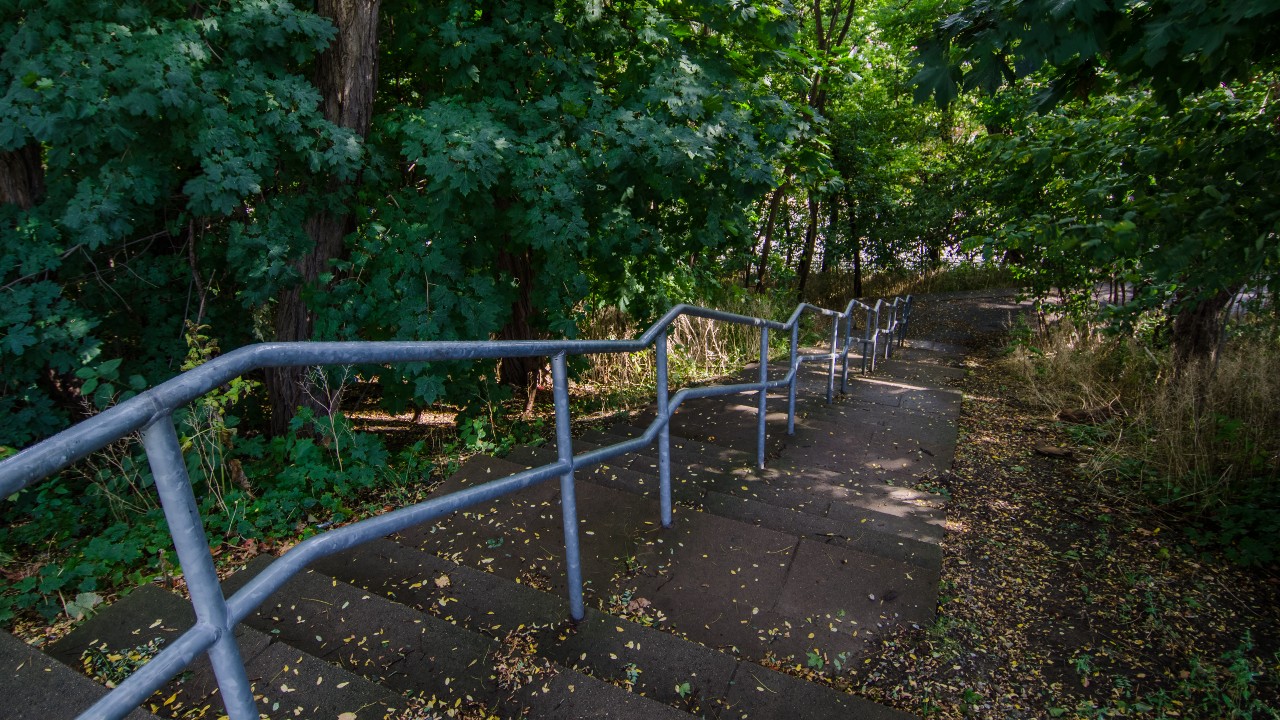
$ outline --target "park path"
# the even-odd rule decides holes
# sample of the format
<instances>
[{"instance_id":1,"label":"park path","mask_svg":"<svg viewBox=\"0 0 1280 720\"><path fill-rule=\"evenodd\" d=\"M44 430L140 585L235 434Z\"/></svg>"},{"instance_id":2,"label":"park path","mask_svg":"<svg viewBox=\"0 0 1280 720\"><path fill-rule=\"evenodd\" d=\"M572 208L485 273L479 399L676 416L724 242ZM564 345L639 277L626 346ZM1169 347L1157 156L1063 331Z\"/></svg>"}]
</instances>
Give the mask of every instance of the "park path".
<instances>
[{"instance_id":1,"label":"park path","mask_svg":"<svg viewBox=\"0 0 1280 720\"><path fill-rule=\"evenodd\" d=\"M841 691L840 672L860 659L871 643L898 625L931 623L937 598L947 500L934 483L953 463L965 354L1024 310L1005 293L981 292L918 297L906 343L868 375L851 374L847 392L826 403L827 370L815 363L802 366L795 434L786 433L785 392L770 393L767 469L754 470L756 394L688 401L671 422L675 523L665 530L658 522L656 450L632 454L578 475L577 496L588 612L584 622L568 623L558 484L551 482L324 560L284 588L241 626L239 638L261 705L277 716L358 718L517 715L537 717L905 718L909 715ZM105 647L113 654L182 632L192 621L184 600L147 585L101 613L49 649L54 658L79 669L86 649ZM456 490L554 460L551 447L523 447L502 458L478 456L465 463L437 492ZM208 668L197 665L153 712L170 716L219 704ZM576 453L637 436L652 416L585 430L574 441ZM228 581L229 593L265 564L262 559ZM60 717L66 711L31 704L29 717ZM5 670L0 687L30 683ZM759 369L747 366L741 376L754 381Z\"/></svg>"}]
</instances>

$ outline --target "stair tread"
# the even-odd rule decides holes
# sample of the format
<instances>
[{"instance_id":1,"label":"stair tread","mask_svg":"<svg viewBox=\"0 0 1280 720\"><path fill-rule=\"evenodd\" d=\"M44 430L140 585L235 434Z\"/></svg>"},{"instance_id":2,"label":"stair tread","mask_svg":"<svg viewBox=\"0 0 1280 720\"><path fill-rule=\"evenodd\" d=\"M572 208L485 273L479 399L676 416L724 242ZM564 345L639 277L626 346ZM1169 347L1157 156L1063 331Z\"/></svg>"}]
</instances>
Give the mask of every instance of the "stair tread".
<instances>
[{"instance_id":1,"label":"stair tread","mask_svg":"<svg viewBox=\"0 0 1280 720\"><path fill-rule=\"evenodd\" d=\"M241 623L235 632L260 711L302 717L333 717L352 712L356 718L383 718L393 708L403 707L403 697L278 641ZM153 639L172 640L194 624L194 612L187 601L153 585L144 585L99 613L50 647L50 655L64 663L78 665L83 651L104 645L113 651L127 650ZM178 693L177 698L163 709L169 713L211 704L219 712L222 705L209 661L203 657L192 664L180 681L171 681L162 694Z\"/></svg>"},{"instance_id":2,"label":"stair tread","mask_svg":"<svg viewBox=\"0 0 1280 720\"><path fill-rule=\"evenodd\" d=\"M446 708L461 700L482 702L492 711L500 708L508 717L527 713L533 717L592 718L601 717L647 719L688 717L679 711L552 662L529 663L530 656L515 644L503 645L504 628L489 628L490 634L480 634L452 622L316 572L305 572L295 577L264 603L247 622L293 646L314 654L399 693L435 698ZM458 587L446 572L405 582L420 585L441 583L445 591ZM502 684L494 665L523 663L531 671L504 673L511 681ZM262 561L242 575L241 581L266 564ZM436 601L448 613L449 594Z\"/></svg>"},{"instance_id":3,"label":"stair tread","mask_svg":"<svg viewBox=\"0 0 1280 720\"><path fill-rule=\"evenodd\" d=\"M933 538L941 535L913 525L910 537L897 532L884 532L885 523L876 523L875 510L853 520L828 517L826 509L820 514L803 512L780 504L772 504L746 496L750 491L737 476L691 467L672 458L673 499L677 502L732 519L824 542L843 544L866 552L931 568L941 565L941 551L935 542L915 539L922 536ZM618 457L625 464L605 466L597 473L577 473L581 479L656 499L658 486L656 458L628 454ZM899 493L899 497L882 501L886 506L881 514L901 517L904 503L937 496L905 489L882 486ZM546 463L554 456L553 448L525 448L514 450L506 459L531 466ZM922 522L941 523L941 519L932 508L915 506ZM602 446L575 439L575 450L588 451ZM834 489L851 495L846 487ZM638 465L644 469L629 470Z\"/></svg>"},{"instance_id":4,"label":"stair tread","mask_svg":"<svg viewBox=\"0 0 1280 720\"><path fill-rule=\"evenodd\" d=\"M902 477L913 484L917 479L911 471L894 473L877 468L865 470L866 476L805 467L802 463L793 463L788 453L773 461L765 471L719 463L700 464L689 459L699 457L695 452L672 448L673 484L677 499L689 500L690 480L696 480L703 490L702 503L706 505L706 493L716 492L782 508L786 513L799 512L822 517L831 517L855 524L863 531L869 530L923 543L936 543L942 536L944 497L933 493L885 483L887 478ZM656 456L648 454L635 456L623 455L625 467L656 475ZM600 442L611 439L608 434L598 432L587 435ZM726 506L718 503L705 509L715 512ZM932 557L934 553L925 549L919 557ZM842 506L834 513L830 510L834 506Z\"/></svg>"},{"instance_id":5,"label":"stair tread","mask_svg":"<svg viewBox=\"0 0 1280 720\"><path fill-rule=\"evenodd\" d=\"M74 669L5 632L0 632L0 696L5 699L7 716L13 720L43 720L72 717L86 709L107 693L107 689ZM126 716L126 720L154 720L155 716L143 709L137 709Z\"/></svg>"},{"instance_id":6,"label":"stair tread","mask_svg":"<svg viewBox=\"0 0 1280 720\"><path fill-rule=\"evenodd\" d=\"M853 631L856 620L862 632L843 639L837 652L858 652L876 624L927 620L932 617L935 590L917 566L848 547L816 543L764 527L679 507L672 530L660 529L655 500L586 482L577 484L582 574L588 600L607 601L610 595L635 590L661 607L675 629L712 646L735 645L754 658L781 647L793 655L804 647L781 628L788 622L798 626L827 614L849 618L830 622ZM505 577L540 584L560 594L566 589L557 486L545 483L489 505L400 535L405 544ZM731 605L741 609L747 602L770 613L758 620L770 622L779 635L763 635L726 624L712 628L706 620ZM830 587L853 597L869 577L904 599L884 614L865 606L840 606L839 595L826 592ZM495 477L524 469L521 465L480 457L471 459L446 485L448 490L465 486L469 479ZM705 577L733 575L723 564L757 566L752 581L697 589ZM860 574L828 573L817 582L832 563L858 569ZM732 621L749 625L752 618L744 616ZM743 562L746 557L760 558L760 562Z\"/></svg>"},{"instance_id":7,"label":"stair tread","mask_svg":"<svg viewBox=\"0 0 1280 720\"><path fill-rule=\"evenodd\" d=\"M546 582L558 592L565 591L564 546L559 483L553 480L473 509L400 533L398 537L404 542L460 563L478 567L512 579L523 576ZM620 562L619 551L635 544L635 537L658 526L659 518L656 502L638 495L585 482L576 484L583 579L589 582L589 594L608 586ZM465 464L435 492L444 493L521 471L527 466L478 455Z\"/></svg>"},{"instance_id":8,"label":"stair tread","mask_svg":"<svg viewBox=\"0 0 1280 720\"><path fill-rule=\"evenodd\" d=\"M585 619L574 627L566 627L567 605L563 600L522 583L514 584L493 574L457 564L384 539L318 562L316 569L415 607L430 607L449 597L447 616L465 626L498 633L520 625L539 628L539 653L562 665L582 667L596 677L613 682L634 682L634 689L659 702L682 707L712 717L740 717L746 711L753 718L798 717L783 705L771 705L772 698L757 697L755 688L760 681L789 697L804 697L806 717L830 719L851 717L906 718L910 715L764 668L643 624L652 621L652 610L638 606L630 616L641 623L588 608ZM452 579L445 588L419 580L443 575ZM752 678L749 689L738 688L743 677ZM688 692L681 696L676 687L688 682Z\"/></svg>"},{"instance_id":9,"label":"stair tread","mask_svg":"<svg viewBox=\"0 0 1280 720\"><path fill-rule=\"evenodd\" d=\"M932 620L937 587L919 567L846 547L821 543L707 513L679 513L672 528L655 532L637 554L638 575L621 579L618 585L650 600L654 608L665 613L672 628L712 647L736 647L748 658L762 658L767 653L802 661L807 651L818 646L825 652L860 655L865 641L891 625Z\"/></svg>"},{"instance_id":10,"label":"stair tread","mask_svg":"<svg viewBox=\"0 0 1280 720\"><path fill-rule=\"evenodd\" d=\"M637 463L638 457L630 452L595 467L575 471L575 478L656 500L659 492L659 475L655 464L652 471L642 463ZM692 471L678 466L672 463L672 494L675 502L698 503L705 492L696 470ZM511 462L532 467L550 463L556 459L556 449L549 446L532 447L523 446L514 449L502 459ZM582 440L574 439L575 454L597 449L604 446Z\"/></svg>"},{"instance_id":11,"label":"stair tread","mask_svg":"<svg viewBox=\"0 0 1280 720\"><path fill-rule=\"evenodd\" d=\"M812 514L755 500L751 498L710 491L703 498L704 510L715 514L821 542L846 545L876 555L905 562L935 571L941 567L942 551L936 543L888 532L858 521L840 520L822 515Z\"/></svg>"}]
</instances>

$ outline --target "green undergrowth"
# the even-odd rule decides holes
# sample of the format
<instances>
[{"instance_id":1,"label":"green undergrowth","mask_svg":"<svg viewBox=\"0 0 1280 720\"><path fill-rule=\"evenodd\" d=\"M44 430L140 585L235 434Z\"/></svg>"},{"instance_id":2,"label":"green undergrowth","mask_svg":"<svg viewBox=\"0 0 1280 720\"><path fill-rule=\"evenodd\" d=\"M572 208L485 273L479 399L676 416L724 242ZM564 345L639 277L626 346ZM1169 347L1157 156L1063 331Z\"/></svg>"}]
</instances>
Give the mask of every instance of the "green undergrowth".
<instances>
[{"instance_id":1,"label":"green undergrowth","mask_svg":"<svg viewBox=\"0 0 1280 720\"><path fill-rule=\"evenodd\" d=\"M0 595L0 623L9 624L20 618L52 620L63 614L75 618L89 610L83 601L178 572L164 516L155 495L152 475L136 444L120 443L74 469L18 493L5 504L0 515L0 539L7 583ZM408 487L429 471L411 447L392 457L378 435L353 432L342 416L332 416L322 424L327 432L313 436L294 434L278 438L234 437L234 426L225 428L223 439L216 442L193 434L188 426L180 433L198 506L215 555L234 555L239 547L296 540L370 511L369 505L380 497L412 492ZM315 419L305 412L294 423L298 427Z\"/></svg>"},{"instance_id":2,"label":"green undergrowth","mask_svg":"<svg viewBox=\"0 0 1280 720\"><path fill-rule=\"evenodd\" d=\"M1269 566L1280 560L1280 339L1268 325L1245 323L1234 328L1215 358L1174 371L1170 350L1159 343L1159 318L1150 318L1132 334L1120 337L1066 321L1038 329L1017 327L1005 365L1021 382L1028 400L1056 413L1075 445L1088 450L1079 471L1102 491L1116 494L1119 500L1152 506L1186 529L1190 546L1222 550L1229 558L1244 565Z\"/></svg>"},{"instance_id":3,"label":"green undergrowth","mask_svg":"<svg viewBox=\"0 0 1280 720\"><path fill-rule=\"evenodd\" d=\"M257 553L289 546L323 530L425 500L433 488L470 456L479 453L503 454L516 445L544 440L548 423L539 417L523 418L504 411L459 413L454 430L443 441L423 439L390 450L388 439L377 433L358 431L341 411L321 418L304 407L293 421L291 434L274 438L239 432L237 417L214 410L221 398L214 392L178 418L179 435L196 500L216 561L235 566ZM167 527L141 445L132 439L116 443L67 471L16 494L0 508L0 558L6 581L0 590L0 625L36 627L89 615L106 597L150 581L180 577Z\"/></svg>"}]
</instances>

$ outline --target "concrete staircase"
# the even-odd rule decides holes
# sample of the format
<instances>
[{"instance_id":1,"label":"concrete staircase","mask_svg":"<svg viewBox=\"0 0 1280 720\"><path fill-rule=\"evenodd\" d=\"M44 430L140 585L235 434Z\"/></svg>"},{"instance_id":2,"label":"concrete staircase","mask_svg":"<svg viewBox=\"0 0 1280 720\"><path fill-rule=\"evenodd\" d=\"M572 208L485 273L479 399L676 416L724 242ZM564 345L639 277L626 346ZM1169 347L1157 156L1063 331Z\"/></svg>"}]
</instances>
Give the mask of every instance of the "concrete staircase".
<instances>
[{"instance_id":1,"label":"concrete staircase","mask_svg":"<svg viewBox=\"0 0 1280 720\"><path fill-rule=\"evenodd\" d=\"M755 470L755 394L689 401L672 423L672 469L676 511L672 529L659 526L656 448L577 475L587 616L577 625L568 621L558 483L553 482L327 559L290 583L241 626L239 638L262 711L274 718L484 717L629 718L904 718L910 716L812 681L856 663L870 641L900 623L930 623L935 610L946 499L916 486L949 469L955 445L960 350L938 343L910 343L868 378L850 377L849 393L825 404L826 367L802 365L795 435L786 436L785 392L770 393L768 469ZM193 622L185 600L146 586L102 612L50 649L51 657L77 669L87 648L116 651L177 634ZM207 665L196 664L146 709L162 717L219 716L222 710ZM554 460L554 448L524 447L503 458L473 457L438 490L447 492ZM575 441L575 453L638 435L649 417L586 430ZM227 582L230 592L263 566L256 563ZM66 717L62 710L31 717Z\"/></svg>"}]
</instances>

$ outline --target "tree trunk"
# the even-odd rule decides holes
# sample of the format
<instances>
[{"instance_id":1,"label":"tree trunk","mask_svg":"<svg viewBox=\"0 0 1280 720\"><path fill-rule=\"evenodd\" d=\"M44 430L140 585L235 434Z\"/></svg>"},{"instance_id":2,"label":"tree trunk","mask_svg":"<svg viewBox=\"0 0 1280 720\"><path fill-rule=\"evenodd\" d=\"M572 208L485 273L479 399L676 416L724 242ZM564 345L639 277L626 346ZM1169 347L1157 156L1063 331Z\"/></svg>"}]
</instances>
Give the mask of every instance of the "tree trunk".
<instances>
[{"instance_id":1,"label":"tree trunk","mask_svg":"<svg viewBox=\"0 0 1280 720\"><path fill-rule=\"evenodd\" d=\"M9 204L16 205L23 209L30 209L42 199L44 194L44 177L40 144L32 143L16 150L0 153L0 205Z\"/></svg>"},{"instance_id":2,"label":"tree trunk","mask_svg":"<svg viewBox=\"0 0 1280 720\"><path fill-rule=\"evenodd\" d=\"M1234 292L1222 291L1199 302L1178 308L1172 320L1171 335L1175 373L1179 374L1193 363L1203 360L1212 360L1217 350L1222 330L1222 313L1234 296ZM1175 298L1175 308L1182 301Z\"/></svg>"},{"instance_id":3,"label":"tree trunk","mask_svg":"<svg viewBox=\"0 0 1280 720\"><path fill-rule=\"evenodd\" d=\"M336 125L352 130L363 138L367 137L371 123L377 73L377 37L380 0L317 0L317 12L333 21L338 29L337 37L317 59L315 82L322 96L322 107L325 118ZM275 340L280 341L303 341L312 338L313 317L303 298L303 289L314 284L335 258L341 257L344 237L353 229L353 219L348 207L335 206L307 218L303 226L314 246L294 264L300 275L300 285L282 291L278 298L275 322ZM306 368L272 368L267 371L267 388L271 403L271 433L277 435L286 433L297 408L305 404L319 411L327 409L311 398L306 385ZM340 195L345 188L343 183L331 178L325 186L330 194Z\"/></svg>"},{"instance_id":4,"label":"tree trunk","mask_svg":"<svg viewBox=\"0 0 1280 720\"><path fill-rule=\"evenodd\" d=\"M806 230L805 243L799 262L797 289L797 301L803 301L805 288L809 275L816 243L818 216L818 200L811 196L808 200L809 219Z\"/></svg>"},{"instance_id":5,"label":"tree trunk","mask_svg":"<svg viewBox=\"0 0 1280 720\"><path fill-rule=\"evenodd\" d=\"M524 340L535 339L533 324L535 313L532 301L531 290L535 271L531 250L527 249L515 254L503 249L498 253L497 268L501 278L514 280L518 292L511 306L511 317L498 334L499 340ZM544 357L512 357L501 359L499 372L502 382L524 392L526 416L532 413L541 369L547 363Z\"/></svg>"},{"instance_id":6,"label":"tree trunk","mask_svg":"<svg viewBox=\"0 0 1280 720\"><path fill-rule=\"evenodd\" d=\"M851 254L853 259L854 283L854 296L859 298L863 295L862 285L861 243L856 223L856 218L852 197L846 192L845 200L847 207L847 220Z\"/></svg>"},{"instance_id":7,"label":"tree trunk","mask_svg":"<svg viewBox=\"0 0 1280 720\"><path fill-rule=\"evenodd\" d=\"M791 204L789 200L786 205L783 217L783 231L781 240L786 244L787 249L784 263L784 267L790 270L793 266L793 261L795 245L791 238L791 229L792 221Z\"/></svg>"},{"instance_id":8,"label":"tree trunk","mask_svg":"<svg viewBox=\"0 0 1280 720\"><path fill-rule=\"evenodd\" d=\"M824 241L822 259L821 272L825 274L832 269L831 263L831 259L835 252L838 245L836 239L838 235L838 230L837 226L839 211L839 203L833 198L829 205L829 219L827 235Z\"/></svg>"},{"instance_id":9,"label":"tree trunk","mask_svg":"<svg viewBox=\"0 0 1280 720\"><path fill-rule=\"evenodd\" d=\"M763 243L760 257L758 277L756 285L756 293L763 293L768 269L768 261L771 248L774 226L778 210L787 185L785 184L775 190L769 204L769 208L763 232Z\"/></svg>"}]
</instances>

